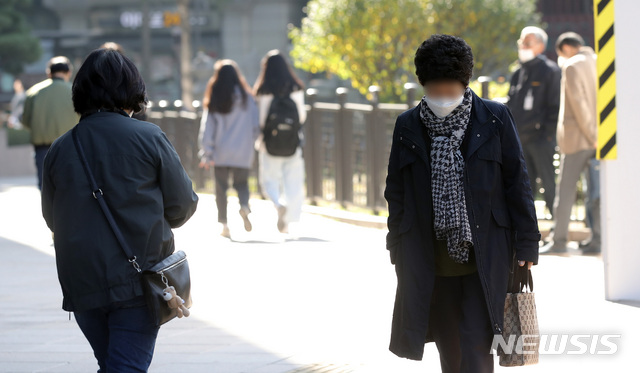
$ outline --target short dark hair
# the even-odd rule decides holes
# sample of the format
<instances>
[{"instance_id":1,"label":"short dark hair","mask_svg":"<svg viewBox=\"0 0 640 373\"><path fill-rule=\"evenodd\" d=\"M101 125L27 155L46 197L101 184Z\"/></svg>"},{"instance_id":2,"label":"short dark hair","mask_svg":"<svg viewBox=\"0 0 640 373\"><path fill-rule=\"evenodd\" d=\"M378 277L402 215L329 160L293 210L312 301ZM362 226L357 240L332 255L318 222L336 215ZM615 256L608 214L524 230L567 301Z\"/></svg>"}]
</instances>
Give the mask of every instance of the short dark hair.
<instances>
[{"instance_id":1,"label":"short dark hair","mask_svg":"<svg viewBox=\"0 0 640 373\"><path fill-rule=\"evenodd\" d=\"M66 73L71 71L71 63L67 57L61 56L57 56L50 59L47 64L46 71L47 75L52 75L58 73Z\"/></svg>"},{"instance_id":2,"label":"short dark hair","mask_svg":"<svg viewBox=\"0 0 640 373\"><path fill-rule=\"evenodd\" d=\"M292 92L304 89L304 85L286 59L279 50L270 50L263 58L261 62L261 71L254 85L254 94L259 95L272 94L278 96L286 96L291 94Z\"/></svg>"},{"instance_id":3,"label":"short dark hair","mask_svg":"<svg viewBox=\"0 0 640 373\"><path fill-rule=\"evenodd\" d=\"M113 110L124 109L139 112L143 111L147 103L146 90L145 84L135 64L128 58L116 50L105 48L101 48L90 53L80 68L74 80L72 88L72 97L75 111L81 115L99 110Z\"/></svg>"},{"instance_id":4,"label":"short dark hair","mask_svg":"<svg viewBox=\"0 0 640 373\"><path fill-rule=\"evenodd\" d=\"M455 80L460 82L467 87L472 77L474 64L473 55L471 48L462 38L450 35L436 34L423 42L417 50L414 61L416 68L416 74L421 85L431 81Z\"/></svg>"},{"instance_id":5,"label":"short dark hair","mask_svg":"<svg viewBox=\"0 0 640 373\"><path fill-rule=\"evenodd\" d=\"M565 32L559 36L556 42L555 47L557 51L561 51L564 45L568 45L574 47L579 48L585 45L584 39L578 34L574 32Z\"/></svg>"}]
</instances>

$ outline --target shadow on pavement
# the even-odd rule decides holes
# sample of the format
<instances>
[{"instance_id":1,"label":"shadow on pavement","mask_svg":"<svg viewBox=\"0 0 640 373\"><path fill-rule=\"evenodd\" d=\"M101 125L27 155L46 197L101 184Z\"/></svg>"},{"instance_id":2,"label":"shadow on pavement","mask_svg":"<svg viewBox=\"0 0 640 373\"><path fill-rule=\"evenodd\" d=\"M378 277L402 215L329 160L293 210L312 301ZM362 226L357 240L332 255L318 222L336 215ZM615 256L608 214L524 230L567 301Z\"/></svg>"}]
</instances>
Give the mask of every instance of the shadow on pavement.
<instances>
[{"instance_id":1,"label":"shadow on pavement","mask_svg":"<svg viewBox=\"0 0 640 373\"><path fill-rule=\"evenodd\" d=\"M0 261L0 272L4 291L0 292L0 301L4 305L0 310L0 372L88 372L98 370L90 347L70 314L61 309L62 294L58 283L54 257L27 245L0 237L0 251L3 255ZM249 342L197 317L173 320L161 328L157 344L156 351L150 372L245 372L266 373L285 372L301 368L301 366Z\"/></svg>"},{"instance_id":2,"label":"shadow on pavement","mask_svg":"<svg viewBox=\"0 0 640 373\"><path fill-rule=\"evenodd\" d=\"M328 240L312 237L295 237L293 238L289 238L285 239L284 243L292 243L296 242L303 243L324 243L329 242ZM228 241L235 244L260 244L275 245L279 245L284 244L280 241L256 240L256 239L244 241L245 240L237 240L232 238Z\"/></svg>"}]
</instances>

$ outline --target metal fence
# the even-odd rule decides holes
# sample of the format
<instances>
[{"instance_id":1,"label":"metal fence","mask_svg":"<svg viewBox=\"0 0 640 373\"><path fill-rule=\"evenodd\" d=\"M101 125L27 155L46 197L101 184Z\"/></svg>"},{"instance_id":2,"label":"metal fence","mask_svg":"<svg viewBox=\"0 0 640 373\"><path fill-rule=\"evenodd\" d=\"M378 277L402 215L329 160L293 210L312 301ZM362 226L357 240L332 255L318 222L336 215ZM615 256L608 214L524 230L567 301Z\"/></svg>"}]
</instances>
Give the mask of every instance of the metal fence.
<instances>
[{"instance_id":1,"label":"metal fence","mask_svg":"<svg viewBox=\"0 0 640 373\"><path fill-rule=\"evenodd\" d=\"M307 90L307 119L304 125L304 139L303 148L306 178L306 196L312 204L327 202L349 208L353 207L362 208L378 213L386 210L386 202L383 197L387 165L395 120L400 113L415 105L419 86L415 84L405 84L407 102L402 104L378 103L378 87L371 86L372 99L368 104L347 103L347 88L337 88L335 102L318 102L318 92L313 89ZM197 189L213 189L212 172L198 168L198 139L201 114L175 110L151 111L148 119L162 128L176 149L186 170L194 182ZM250 174L250 189L252 193L261 193L258 181L258 156ZM579 189L577 205L573 214L575 219L583 220L584 216L583 208L578 211L577 207L583 206L584 193ZM481 90L483 98L488 96L488 81L482 81ZM544 210L541 206L539 213L540 218L544 216ZM540 192L536 191L536 199L541 199Z\"/></svg>"},{"instance_id":2,"label":"metal fence","mask_svg":"<svg viewBox=\"0 0 640 373\"><path fill-rule=\"evenodd\" d=\"M391 144L392 132L396 117L414 103L417 89L415 85L407 84L407 104L390 104L378 103L377 87L370 88L374 100L367 104L347 103L347 90L343 88L336 89L337 103L317 102L317 91L310 88L307 92L307 120L304 126L304 143L303 148L306 176L306 194L311 203L317 204L326 201L340 204L345 207L357 206L377 212L386 210L386 203L383 197L387 162ZM212 188L212 173L198 168L198 136L202 113L173 110L155 111L148 112L148 120L161 127L178 152L185 169L194 182L197 189ZM252 193L260 193L258 182L258 168L257 160L250 176Z\"/></svg>"},{"instance_id":3,"label":"metal fence","mask_svg":"<svg viewBox=\"0 0 640 373\"><path fill-rule=\"evenodd\" d=\"M373 99L369 104L346 103L347 90L341 87L337 91L338 103L325 103L316 101L316 93L313 89L307 92L308 116L305 126L305 138L304 149L306 172L307 197L314 203L320 200L336 202L346 207L355 206L371 209L376 213L386 209L386 203L383 197L387 162L391 145L392 133L396 117L413 105L417 89L415 85L407 85L407 104L379 104L376 86L371 88Z\"/></svg>"}]
</instances>

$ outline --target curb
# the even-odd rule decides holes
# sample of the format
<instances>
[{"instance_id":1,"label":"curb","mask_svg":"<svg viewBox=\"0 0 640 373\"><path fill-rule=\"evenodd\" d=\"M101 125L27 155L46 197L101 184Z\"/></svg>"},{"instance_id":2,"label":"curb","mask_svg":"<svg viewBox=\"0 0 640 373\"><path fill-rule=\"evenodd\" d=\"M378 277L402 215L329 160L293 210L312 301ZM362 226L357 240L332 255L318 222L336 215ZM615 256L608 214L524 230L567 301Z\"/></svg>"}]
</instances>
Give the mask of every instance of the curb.
<instances>
[{"instance_id":1,"label":"curb","mask_svg":"<svg viewBox=\"0 0 640 373\"><path fill-rule=\"evenodd\" d=\"M303 212L324 217L345 223L367 228L382 229L387 229L387 218L383 216L378 216L348 211L332 208L322 207L304 204L302 210ZM570 226L569 237L569 241L582 241L588 239L590 235L590 229L580 227ZM540 232L543 240L549 236L553 222L549 221L541 221L541 225Z\"/></svg>"}]
</instances>

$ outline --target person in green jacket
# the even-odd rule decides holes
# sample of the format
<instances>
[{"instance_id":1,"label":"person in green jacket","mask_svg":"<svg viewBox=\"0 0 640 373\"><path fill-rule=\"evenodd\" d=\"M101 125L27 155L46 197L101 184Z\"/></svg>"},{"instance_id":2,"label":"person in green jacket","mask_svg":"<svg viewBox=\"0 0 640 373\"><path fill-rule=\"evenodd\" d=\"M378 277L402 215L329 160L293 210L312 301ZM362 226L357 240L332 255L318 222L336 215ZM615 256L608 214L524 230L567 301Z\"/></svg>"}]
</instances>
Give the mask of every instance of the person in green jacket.
<instances>
[{"instance_id":1,"label":"person in green jacket","mask_svg":"<svg viewBox=\"0 0 640 373\"><path fill-rule=\"evenodd\" d=\"M38 181L38 185L42 190L42 172L44 159L52 143L78 123L79 117L73 108L71 84L69 83L72 73L72 66L68 58L61 56L52 58L48 63L46 72L49 78L32 87L27 91L22 119L22 123L31 133L31 141L34 146Z\"/></svg>"}]
</instances>

